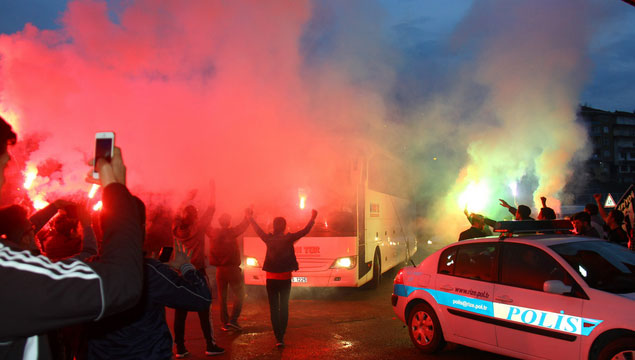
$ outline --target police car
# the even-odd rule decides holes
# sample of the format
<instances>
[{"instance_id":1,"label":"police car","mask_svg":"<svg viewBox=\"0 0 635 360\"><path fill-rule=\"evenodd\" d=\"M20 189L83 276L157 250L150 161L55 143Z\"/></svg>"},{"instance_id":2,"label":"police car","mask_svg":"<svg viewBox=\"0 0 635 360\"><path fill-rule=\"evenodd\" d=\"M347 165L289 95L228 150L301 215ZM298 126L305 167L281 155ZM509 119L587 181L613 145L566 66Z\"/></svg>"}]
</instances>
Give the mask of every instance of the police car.
<instances>
[{"instance_id":1,"label":"police car","mask_svg":"<svg viewBox=\"0 0 635 360\"><path fill-rule=\"evenodd\" d=\"M419 266L403 268L395 277L392 304L397 317L406 324L413 344L424 353L431 353L441 350L447 341L513 357L531 359L635 359L635 253L621 246L594 238L586 238L567 234L571 226L569 220L556 221L521 221L497 223L496 230L501 236L467 240L451 244L429 256Z\"/></svg>"}]
</instances>

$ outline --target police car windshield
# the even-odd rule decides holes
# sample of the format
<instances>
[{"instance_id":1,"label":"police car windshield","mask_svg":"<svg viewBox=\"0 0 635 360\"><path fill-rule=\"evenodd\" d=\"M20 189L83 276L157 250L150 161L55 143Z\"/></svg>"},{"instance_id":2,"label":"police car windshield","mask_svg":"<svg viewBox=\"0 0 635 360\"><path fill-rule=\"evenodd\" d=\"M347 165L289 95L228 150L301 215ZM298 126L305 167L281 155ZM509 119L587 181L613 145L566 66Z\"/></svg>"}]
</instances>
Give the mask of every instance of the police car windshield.
<instances>
[{"instance_id":1,"label":"police car windshield","mask_svg":"<svg viewBox=\"0 0 635 360\"><path fill-rule=\"evenodd\" d=\"M603 241L591 241L587 242L574 242L549 246L567 261L582 277L589 286L593 288L617 294L635 293L635 253L619 245Z\"/></svg>"}]
</instances>

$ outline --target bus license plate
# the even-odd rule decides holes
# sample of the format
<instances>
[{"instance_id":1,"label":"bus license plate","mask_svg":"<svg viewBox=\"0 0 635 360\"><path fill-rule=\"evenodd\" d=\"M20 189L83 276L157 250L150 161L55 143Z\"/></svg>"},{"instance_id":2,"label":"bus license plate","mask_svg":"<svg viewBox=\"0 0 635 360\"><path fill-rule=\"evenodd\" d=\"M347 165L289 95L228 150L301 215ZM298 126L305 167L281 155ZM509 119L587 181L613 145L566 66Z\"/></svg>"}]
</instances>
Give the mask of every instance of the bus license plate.
<instances>
[{"instance_id":1,"label":"bus license plate","mask_svg":"<svg viewBox=\"0 0 635 360\"><path fill-rule=\"evenodd\" d=\"M307 278L305 277L292 277L292 282L299 283L307 283Z\"/></svg>"}]
</instances>

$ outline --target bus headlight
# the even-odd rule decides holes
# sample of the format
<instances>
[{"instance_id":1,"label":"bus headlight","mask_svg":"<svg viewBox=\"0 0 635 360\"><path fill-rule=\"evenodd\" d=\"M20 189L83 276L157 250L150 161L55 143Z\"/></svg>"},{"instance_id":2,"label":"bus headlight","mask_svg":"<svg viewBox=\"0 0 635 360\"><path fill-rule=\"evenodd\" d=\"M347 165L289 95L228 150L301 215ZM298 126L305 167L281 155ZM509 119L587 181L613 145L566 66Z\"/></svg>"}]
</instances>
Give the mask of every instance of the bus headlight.
<instances>
[{"instance_id":1,"label":"bus headlight","mask_svg":"<svg viewBox=\"0 0 635 360\"><path fill-rule=\"evenodd\" d=\"M245 261L246 266L253 267L259 267L259 264L257 259L253 257L247 257L246 256Z\"/></svg>"},{"instance_id":2,"label":"bus headlight","mask_svg":"<svg viewBox=\"0 0 635 360\"><path fill-rule=\"evenodd\" d=\"M356 259L355 255L350 257L345 257L339 258L335 260L331 267L337 269L337 268L352 269L356 266Z\"/></svg>"}]
</instances>

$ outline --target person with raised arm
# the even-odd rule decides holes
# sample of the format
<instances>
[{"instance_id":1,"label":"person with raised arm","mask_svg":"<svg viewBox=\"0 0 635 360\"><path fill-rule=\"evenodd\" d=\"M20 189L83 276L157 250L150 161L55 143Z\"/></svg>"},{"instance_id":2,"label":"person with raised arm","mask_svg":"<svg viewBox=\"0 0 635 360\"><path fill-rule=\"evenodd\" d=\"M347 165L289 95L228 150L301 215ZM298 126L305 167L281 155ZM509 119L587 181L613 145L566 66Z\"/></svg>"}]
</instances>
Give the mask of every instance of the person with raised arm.
<instances>
[{"instance_id":1,"label":"person with raised arm","mask_svg":"<svg viewBox=\"0 0 635 360\"><path fill-rule=\"evenodd\" d=\"M173 234L175 239L180 241L192 254L191 262L199 273L207 280L207 275L205 271L205 237L207 228L209 227L215 212L215 184L213 180L209 181L210 188L210 197L207 208L199 220L197 207L190 205L185 206L181 212L175 219L173 226ZM210 317L210 306L205 309L200 309L197 313L202 332L206 342L206 349L205 353L210 356L222 354L226 351L217 345ZM185 345L185 326L188 310L184 309L176 308L174 315L174 332L175 354L176 358L182 358L188 356L189 352ZM188 200L192 200L197 192L193 192Z\"/></svg>"},{"instance_id":2,"label":"person with raised arm","mask_svg":"<svg viewBox=\"0 0 635 360\"><path fill-rule=\"evenodd\" d=\"M263 269L266 273L266 286L270 308L270 313L272 325L277 342L276 346L280 348L284 347L284 336L287 328L292 272L300 269L298 264L293 245L301 238L308 234L315 223L318 211L313 208L311 217L306 226L300 231L293 233L286 233L286 220L282 217L276 217L273 221L273 233L265 233L255 221L251 211L247 213L250 222L257 235L262 239L266 246L266 254Z\"/></svg>"},{"instance_id":3,"label":"person with raised arm","mask_svg":"<svg viewBox=\"0 0 635 360\"><path fill-rule=\"evenodd\" d=\"M52 356L45 333L65 326L99 319L128 309L139 301L142 291L143 276L142 237L135 200L125 185L125 168L119 148L115 148L112 160L96 159L103 195L102 225L104 232L104 246L101 261L88 264L79 260L71 259L55 263L43 256L36 256L27 251L18 251L0 243L0 287L3 295L0 300L0 359L46 359ZM4 182L4 169L10 158L7 152L7 145L15 144L16 136L4 119L0 118L0 187Z\"/></svg>"}]
</instances>

